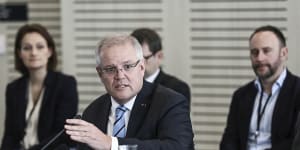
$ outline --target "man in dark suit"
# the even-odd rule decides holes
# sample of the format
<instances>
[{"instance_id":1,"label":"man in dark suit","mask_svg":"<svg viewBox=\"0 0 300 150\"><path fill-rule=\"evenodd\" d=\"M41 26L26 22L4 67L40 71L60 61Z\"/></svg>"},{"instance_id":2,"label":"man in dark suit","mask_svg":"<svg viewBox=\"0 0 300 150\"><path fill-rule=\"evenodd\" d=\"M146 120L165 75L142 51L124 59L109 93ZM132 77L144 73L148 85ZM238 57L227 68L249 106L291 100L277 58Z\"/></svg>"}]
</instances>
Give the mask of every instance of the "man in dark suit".
<instances>
[{"instance_id":1,"label":"man in dark suit","mask_svg":"<svg viewBox=\"0 0 300 150\"><path fill-rule=\"evenodd\" d=\"M250 57L253 69L257 77L255 80L238 89L238 90L234 92L229 112L227 123L220 146L220 150L257 150L263 150L267 149L278 150L290 150L294 136L294 128L297 117L297 112L299 111L300 89L300 79L288 71L285 64L288 56L288 51L285 38L281 31L277 28L273 26L263 26L256 29L249 38L250 53Z\"/></svg>"},{"instance_id":2,"label":"man in dark suit","mask_svg":"<svg viewBox=\"0 0 300 150\"><path fill-rule=\"evenodd\" d=\"M117 149L119 145L137 145L138 149L145 150L194 150L193 137L193 133L188 108L188 104L186 98L180 94L162 86L149 83L143 79L145 68L143 56L142 47L133 36L121 36L106 37L100 44L97 51L97 68L98 74L106 89L107 93L98 98L86 108L83 114L83 120L75 119L68 119L65 126L66 132L70 136L72 140L82 143L78 149Z\"/></svg>"},{"instance_id":3,"label":"man in dark suit","mask_svg":"<svg viewBox=\"0 0 300 150\"><path fill-rule=\"evenodd\" d=\"M146 67L145 71L145 75L144 77L146 81L153 83L160 84L164 86L172 89L184 95L190 103L191 96L190 91L188 84L171 75L167 74L160 68L163 57L161 39L157 33L153 30L148 28L140 28L135 30L134 30L132 34L131 35L135 37L139 42L142 45L144 58L145 60Z\"/></svg>"}]
</instances>

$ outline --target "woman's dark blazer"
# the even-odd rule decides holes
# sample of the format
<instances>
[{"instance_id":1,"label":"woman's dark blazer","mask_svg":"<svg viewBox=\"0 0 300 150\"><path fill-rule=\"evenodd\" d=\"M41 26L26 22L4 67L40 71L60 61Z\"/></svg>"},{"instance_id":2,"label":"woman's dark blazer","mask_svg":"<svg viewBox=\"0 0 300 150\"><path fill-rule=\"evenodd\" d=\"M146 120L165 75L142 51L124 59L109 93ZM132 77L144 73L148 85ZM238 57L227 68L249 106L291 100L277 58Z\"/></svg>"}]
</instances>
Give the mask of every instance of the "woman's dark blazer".
<instances>
[{"instance_id":1,"label":"woman's dark blazer","mask_svg":"<svg viewBox=\"0 0 300 150\"><path fill-rule=\"evenodd\" d=\"M46 78L44 82L45 90L41 105L38 122L38 127L37 131L38 137L40 144L35 146L30 149L40 149L44 145L57 133L64 128L65 119L74 117L73 116L77 114L78 102L77 84L74 77L66 75L56 72L48 72ZM20 144L25 134L25 129L26 123L25 118L27 103L27 97L28 80L29 82L28 76L23 76L18 79L8 84L6 90L6 109L5 124L4 137L3 135L1 150L14 150L20 148Z\"/></svg>"}]
</instances>

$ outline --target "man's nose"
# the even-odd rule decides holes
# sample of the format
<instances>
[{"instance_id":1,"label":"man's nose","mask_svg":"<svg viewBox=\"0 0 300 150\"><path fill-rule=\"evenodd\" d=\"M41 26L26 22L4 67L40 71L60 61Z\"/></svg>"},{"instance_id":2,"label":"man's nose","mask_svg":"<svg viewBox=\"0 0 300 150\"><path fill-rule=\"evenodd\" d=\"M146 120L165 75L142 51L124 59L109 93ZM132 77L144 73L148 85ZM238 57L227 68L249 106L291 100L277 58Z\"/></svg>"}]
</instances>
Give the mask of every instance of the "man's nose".
<instances>
[{"instance_id":1,"label":"man's nose","mask_svg":"<svg viewBox=\"0 0 300 150\"><path fill-rule=\"evenodd\" d=\"M265 58L265 54L261 51L258 51L258 53L256 57L257 60L260 61L264 59Z\"/></svg>"},{"instance_id":2,"label":"man's nose","mask_svg":"<svg viewBox=\"0 0 300 150\"><path fill-rule=\"evenodd\" d=\"M124 68L117 68L115 74L116 79L117 78L121 78L124 77L125 72Z\"/></svg>"}]
</instances>

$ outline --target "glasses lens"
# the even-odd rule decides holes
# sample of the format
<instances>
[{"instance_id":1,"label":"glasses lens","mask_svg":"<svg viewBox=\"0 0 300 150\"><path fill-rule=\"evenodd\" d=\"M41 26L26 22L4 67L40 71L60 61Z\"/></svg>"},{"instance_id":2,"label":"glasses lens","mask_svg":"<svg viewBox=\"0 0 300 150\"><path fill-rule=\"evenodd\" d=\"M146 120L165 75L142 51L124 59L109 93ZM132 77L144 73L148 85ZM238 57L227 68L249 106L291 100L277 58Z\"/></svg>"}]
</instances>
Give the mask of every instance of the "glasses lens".
<instances>
[{"instance_id":1,"label":"glasses lens","mask_svg":"<svg viewBox=\"0 0 300 150\"><path fill-rule=\"evenodd\" d=\"M99 70L101 70L101 74L102 73L111 75L116 73L119 69L120 72L121 70L124 71L128 72L130 71L137 66L137 64L141 61L139 60L138 60L134 63L130 64L126 64L122 65L122 69L117 68L117 66L114 66L106 67L102 69Z\"/></svg>"},{"instance_id":2,"label":"glasses lens","mask_svg":"<svg viewBox=\"0 0 300 150\"><path fill-rule=\"evenodd\" d=\"M137 65L140 61L139 59L138 61L132 64L127 64L123 65L123 69L126 71L130 71L137 66Z\"/></svg>"},{"instance_id":3,"label":"glasses lens","mask_svg":"<svg viewBox=\"0 0 300 150\"><path fill-rule=\"evenodd\" d=\"M103 68L102 71L104 73L110 74L114 74L116 72L117 68L115 67L106 67L108 68Z\"/></svg>"}]
</instances>

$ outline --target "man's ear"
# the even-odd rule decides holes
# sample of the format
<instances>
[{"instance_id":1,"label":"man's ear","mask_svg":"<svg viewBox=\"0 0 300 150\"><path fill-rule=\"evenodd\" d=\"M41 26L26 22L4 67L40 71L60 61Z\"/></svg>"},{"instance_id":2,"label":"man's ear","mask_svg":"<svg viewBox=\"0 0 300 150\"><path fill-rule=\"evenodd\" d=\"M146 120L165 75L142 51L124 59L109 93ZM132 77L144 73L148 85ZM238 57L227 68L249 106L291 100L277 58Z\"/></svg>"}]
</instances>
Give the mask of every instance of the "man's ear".
<instances>
[{"instance_id":1,"label":"man's ear","mask_svg":"<svg viewBox=\"0 0 300 150\"><path fill-rule=\"evenodd\" d=\"M142 76L144 77L146 68L145 67L145 60L143 59L141 59L139 63L139 67L138 67L141 72L142 72Z\"/></svg>"},{"instance_id":2,"label":"man's ear","mask_svg":"<svg viewBox=\"0 0 300 150\"><path fill-rule=\"evenodd\" d=\"M287 60L288 56L288 48L287 47L283 47L282 49L281 47L280 56L280 57L284 59L285 60Z\"/></svg>"},{"instance_id":3,"label":"man's ear","mask_svg":"<svg viewBox=\"0 0 300 150\"><path fill-rule=\"evenodd\" d=\"M141 59L139 63L140 63L141 70L145 70L145 60L143 59Z\"/></svg>"},{"instance_id":4,"label":"man's ear","mask_svg":"<svg viewBox=\"0 0 300 150\"><path fill-rule=\"evenodd\" d=\"M156 54L158 58L162 60L164 57L162 50L161 50L156 53Z\"/></svg>"}]
</instances>

